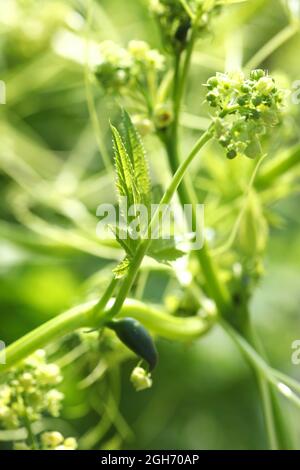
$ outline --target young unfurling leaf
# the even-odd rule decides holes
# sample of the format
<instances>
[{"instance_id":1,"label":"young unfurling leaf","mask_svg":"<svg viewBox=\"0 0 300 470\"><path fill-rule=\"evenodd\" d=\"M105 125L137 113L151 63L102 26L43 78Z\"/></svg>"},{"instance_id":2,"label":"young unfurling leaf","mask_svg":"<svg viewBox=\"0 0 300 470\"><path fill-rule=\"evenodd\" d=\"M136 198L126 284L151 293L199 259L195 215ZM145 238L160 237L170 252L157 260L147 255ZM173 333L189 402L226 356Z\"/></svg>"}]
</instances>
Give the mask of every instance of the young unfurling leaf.
<instances>
[{"instance_id":1,"label":"young unfurling leaf","mask_svg":"<svg viewBox=\"0 0 300 470\"><path fill-rule=\"evenodd\" d=\"M116 175L117 175L116 184L119 197L120 210L124 220L124 227L111 227L115 235L118 242L126 252L127 258L116 268L115 272L116 276L121 277L126 273L131 259L134 255L142 233L146 230L150 217L151 191L151 184L146 156L141 139L130 118L126 111L123 111L122 122L120 131L111 125L114 146Z\"/></svg>"},{"instance_id":2,"label":"young unfurling leaf","mask_svg":"<svg viewBox=\"0 0 300 470\"><path fill-rule=\"evenodd\" d=\"M117 188L118 192L121 197L127 197L127 205L136 204L141 204L149 207L151 200L151 184L146 156L141 139L128 114L123 110L122 124L119 132L114 126L111 126L113 137L117 178Z\"/></svg>"},{"instance_id":3,"label":"young unfurling leaf","mask_svg":"<svg viewBox=\"0 0 300 470\"><path fill-rule=\"evenodd\" d=\"M128 154L121 136L117 129L113 125L111 127L113 138L115 161L116 172L117 178L116 185L119 197L125 197L127 201L127 205L130 206L136 204L138 199L137 194L137 190L136 183L134 177L134 170L131 159Z\"/></svg>"},{"instance_id":4,"label":"young unfurling leaf","mask_svg":"<svg viewBox=\"0 0 300 470\"><path fill-rule=\"evenodd\" d=\"M151 202L151 184L148 165L145 152L141 138L130 118L127 112L123 109L122 123L121 130L126 150L130 158L134 173L135 182L138 193L138 200L136 203L142 204L148 208Z\"/></svg>"}]
</instances>

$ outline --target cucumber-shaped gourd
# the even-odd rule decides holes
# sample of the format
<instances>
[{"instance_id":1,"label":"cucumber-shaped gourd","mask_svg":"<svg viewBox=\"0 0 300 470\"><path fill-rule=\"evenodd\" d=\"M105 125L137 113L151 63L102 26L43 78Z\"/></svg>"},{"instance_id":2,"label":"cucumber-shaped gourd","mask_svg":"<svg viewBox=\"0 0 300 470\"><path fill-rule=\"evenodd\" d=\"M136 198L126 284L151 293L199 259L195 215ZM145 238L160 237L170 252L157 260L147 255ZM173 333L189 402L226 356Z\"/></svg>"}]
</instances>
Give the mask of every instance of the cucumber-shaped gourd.
<instances>
[{"instance_id":1,"label":"cucumber-shaped gourd","mask_svg":"<svg viewBox=\"0 0 300 470\"><path fill-rule=\"evenodd\" d=\"M149 366L149 371L153 370L157 363L158 359L158 354L153 340L146 328L142 325L136 320L132 318L123 318L125 319L115 320L108 323L107 326L113 330L121 341L130 349L137 355L147 362Z\"/></svg>"}]
</instances>

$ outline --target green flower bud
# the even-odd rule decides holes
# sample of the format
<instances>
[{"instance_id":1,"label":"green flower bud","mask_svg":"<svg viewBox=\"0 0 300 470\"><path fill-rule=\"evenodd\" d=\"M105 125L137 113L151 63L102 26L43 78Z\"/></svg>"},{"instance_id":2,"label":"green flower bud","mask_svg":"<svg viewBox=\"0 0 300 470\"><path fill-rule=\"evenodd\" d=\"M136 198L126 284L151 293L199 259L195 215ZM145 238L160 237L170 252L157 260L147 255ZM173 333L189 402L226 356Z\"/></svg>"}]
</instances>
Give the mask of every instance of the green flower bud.
<instances>
[{"instance_id":1,"label":"green flower bud","mask_svg":"<svg viewBox=\"0 0 300 470\"><path fill-rule=\"evenodd\" d=\"M249 100L247 96L245 94L244 96L240 96L237 100L237 101L240 106L244 106Z\"/></svg>"},{"instance_id":2,"label":"green flower bud","mask_svg":"<svg viewBox=\"0 0 300 470\"><path fill-rule=\"evenodd\" d=\"M231 147L228 151L226 155L228 159L234 159L237 155L237 150L236 152L235 148Z\"/></svg>"},{"instance_id":3,"label":"green flower bud","mask_svg":"<svg viewBox=\"0 0 300 470\"><path fill-rule=\"evenodd\" d=\"M253 102L254 106L259 106L262 102L262 98L261 96L257 96L252 99L252 104Z\"/></svg>"},{"instance_id":4,"label":"green flower bud","mask_svg":"<svg viewBox=\"0 0 300 470\"><path fill-rule=\"evenodd\" d=\"M61 382L62 378L60 374L60 368L55 364L42 364L37 372L37 377L40 382L44 385L53 385L57 384Z\"/></svg>"},{"instance_id":5,"label":"green flower bud","mask_svg":"<svg viewBox=\"0 0 300 470\"><path fill-rule=\"evenodd\" d=\"M270 77L269 77L266 76L259 79L256 85L256 89L266 95L267 95L273 91L274 91L275 87L275 85L273 79Z\"/></svg>"},{"instance_id":6,"label":"green flower bud","mask_svg":"<svg viewBox=\"0 0 300 470\"><path fill-rule=\"evenodd\" d=\"M172 110L170 106L165 104L160 104L162 105L157 106L154 112L154 123L156 128L160 130L166 129L172 122L173 120L173 114Z\"/></svg>"},{"instance_id":7,"label":"green flower bud","mask_svg":"<svg viewBox=\"0 0 300 470\"><path fill-rule=\"evenodd\" d=\"M146 55L150 49L149 45L144 41L136 40L131 40L128 45L128 50L131 55L136 59L141 61L145 59Z\"/></svg>"},{"instance_id":8,"label":"green flower bud","mask_svg":"<svg viewBox=\"0 0 300 470\"><path fill-rule=\"evenodd\" d=\"M22 387L26 390L28 391L33 389L33 385L35 384L35 380L32 374L28 372L26 372L20 376L19 382Z\"/></svg>"},{"instance_id":9,"label":"green flower bud","mask_svg":"<svg viewBox=\"0 0 300 470\"><path fill-rule=\"evenodd\" d=\"M220 136L219 142L222 146L226 148L227 147L228 147L230 143L230 139L226 136L222 136L221 138Z\"/></svg>"},{"instance_id":10,"label":"green flower bud","mask_svg":"<svg viewBox=\"0 0 300 470\"><path fill-rule=\"evenodd\" d=\"M151 375L141 367L136 367L132 372L130 379L136 391L141 391L152 387L152 382Z\"/></svg>"},{"instance_id":11,"label":"green flower bud","mask_svg":"<svg viewBox=\"0 0 300 470\"><path fill-rule=\"evenodd\" d=\"M60 412L61 407L61 403L64 397L63 393L62 393L55 389L53 389L46 393L45 400L46 409L50 414L50 415L54 417L58 417Z\"/></svg>"},{"instance_id":12,"label":"green flower bud","mask_svg":"<svg viewBox=\"0 0 300 470\"><path fill-rule=\"evenodd\" d=\"M64 442L64 446L69 450L76 450L78 446L78 444L75 438L71 437L67 438L66 438Z\"/></svg>"},{"instance_id":13,"label":"green flower bud","mask_svg":"<svg viewBox=\"0 0 300 470\"><path fill-rule=\"evenodd\" d=\"M258 80L263 77L265 76L265 71L261 69L255 69L257 70L252 70L250 74L250 78L253 80Z\"/></svg>"},{"instance_id":14,"label":"green flower bud","mask_svg":"<svg viewBox=\"0 0 300 470\"><path fill-rule=\"evenodd\" d=\"M11 387L5 384L4 384L0 386L0 405L7 405L10 401L12 393L12 391Z\"/></svg>"},{"instance_id":15,"label":"green flower bud","mask_svg":"<svg viewBox=\"0 0 300 470\"><path fill-rule=\"evenodd\" d=\"M218 84L218 80L217 77L212 77L208 79L207 84L208 89L212 90L212 89L216 88Z\"/></svg>"},{"instance_id":16,"label":"green flower bud","mask_svg":"<svg viewBox=\"0 0 300 470\"><path fill-rule=\"evenodd\" d=\"M245 94L250 92L251 91L251 87L249 85L243 84L242 83L241 90L244 94L245 92Z\"/></svg>"},{"instance_id":17,"label":"green flower bud","mask_svg":"<svg viewBox=\"0 0 300 470\"><path fill-rule=\"evenodd\" d=\"M54 448L61 444L64 440L64 438L61 433L55 431L53 432L46 432L41 435L41 441L44 447L45 446L47 448Z\"/></svg>"},{"instance_id":18,"label":"green flower bud","mask_svg":"<svg viewBox=\"0 0 300 470\"><path fill-rule=\"evenodd\" d=\"M134 125L142 137L143 136L150 134L153 130L153 123L146 117L142 115L135 115L132 117L132 121Z\"/></svg>"}]
</instances>

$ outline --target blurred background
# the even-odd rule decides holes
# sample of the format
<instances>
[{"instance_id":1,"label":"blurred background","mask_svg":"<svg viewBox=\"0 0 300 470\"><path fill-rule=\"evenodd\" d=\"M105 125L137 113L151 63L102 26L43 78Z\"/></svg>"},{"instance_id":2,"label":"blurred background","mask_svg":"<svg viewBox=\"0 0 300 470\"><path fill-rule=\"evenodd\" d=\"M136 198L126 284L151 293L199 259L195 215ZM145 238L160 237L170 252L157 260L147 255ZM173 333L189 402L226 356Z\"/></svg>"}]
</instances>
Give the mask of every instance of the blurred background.
<instances>
[{"instance_id":1,"label":"blurred background","mask_svg":"<svg viewBox=\"0 0 300 470\"><path fill-rule=\"evenodd\" d=\"M96 207L102 202L115 202L114 178L111 166L112 155L109 119L117 119L119 110L117 101L104 94L99 85L88 77L89 62L98 42L109 38L125 46L130 39L142 39L163 51L157 28L145 1L127 0L126 5L119 0L94 0L90 25L86 21L86 0L1 0L0 5L0 78L6 86L6 104L0 104L0 178L1 210L0 231L0 339L8 344L38 325L72 306L99 295L120 255L119 247L96 237ZM205 337L190 345L175 344L165 340L157 340L161 363L155 372L153 388L140 394L134 391L128 378L136 361L109 335L99 344L98 338L82 339L81 333L76 333L49 347L49 354L62 365L65 377L62 388L66 396L62 418L55 421L55 428L77 437L82 448L113 449L262 449L267 447L258 395L252 373L232 343L217 327ZM203 103L204 90L202 84L217 71L224 71L229 64L244 65L269 41L282 30L286 31L286 39L262 64L289 89L299 78L299 61L300 35L298 31L299 1L251 0L225 7L214 23L211 33L198 43L194 57L182 125L183 147L188 149L206 123L208 112ZM265 276L255 294L251 307L256 326L274 366L300 379L300 367L291 364L292 342L300 337L300 291L299 196L296 182L300 172L297 168L279 192L268 211L269 218L274 222L265 261ZM203 182L216 181L215 197L207 198L206 214L208 226L218 229L234 221L236 214L234 207L225 222L222 209L235 187L243 187L249 175L250 164L233 163L229 168L218 146L209 148L195 166L195 187L203 192ZM144 269L138 279L137 296L150 302L163 302L168 305L181 294L164 270ZM154 184L163 187L166 181L167 164L159 143L152 135L145 138ZM299 104L292 107L292 118L278 134L274 147L276 153L296 143L299 137ZM283 411L300 443L299 412L282 399ZM89 113L92 94L98 119L98 129ZM7 435L0 430L0 449L8 448ZM201 176L201 167L206 169L206 179ZM40 426L51 426L50 419ZM91 43L87 52L87 37Z\"/></svg>"}]
</instances>

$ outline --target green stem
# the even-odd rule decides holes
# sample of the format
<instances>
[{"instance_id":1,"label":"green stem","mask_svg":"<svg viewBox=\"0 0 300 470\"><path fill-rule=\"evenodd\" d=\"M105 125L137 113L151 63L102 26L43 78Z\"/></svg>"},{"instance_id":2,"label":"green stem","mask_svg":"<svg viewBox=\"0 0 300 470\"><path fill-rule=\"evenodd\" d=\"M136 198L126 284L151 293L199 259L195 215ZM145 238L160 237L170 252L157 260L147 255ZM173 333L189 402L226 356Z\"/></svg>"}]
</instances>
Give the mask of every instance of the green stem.
<instances>
[{"instance_id":1,"label":"green stem","mask_svg":"<svg viewBox=\"0 0 300 470\"><path fill-rule=\"evenodd\" d=\"M269 164L265 165L257 179L255 183L256 188L260 190L264 190L270 186L280 177L284 175L300 163L300 145L298 144L292 148L289 152L278 159L272 160Z\"/></svg>"},{"instance_id":2,"label":"green stem","mask_svg":"<svg viewBox=\"0 0 300 470\"><path fill-rule=\"evenodd\" d=\"M269 438L270 445L272 449L293 449L293 444L292 439L288 430L279 405L278 398L272 385L268 381L265 375L258 371L256 371L257 380L261 394L266 427ZM244 330L244 336L265 361L267 360L266 353L259 339L254 330L250 320L250 318ZM268 366L271 376L277 379L272 369ZM286 379L284 382L287 383ZM281 375L285 377L284 374Z\"/></svg>"},{"instance_id":3,"label":"green stem","mask_svg":"<svg viewBox=\"0 0 300 470\"><path fill-rule=\"evenodd\" d=\"M265 353L261 345L255 335L250 324L244 333L250 340L250 344L222 318L219 321L221 325L237 345L253 369L256 376L261 396L266 427L271 449L278 449L282 450L289 449L293 449L293 443L285 424L280 408L276 391L280 391L278 387L279 383L277 376L278 372L273 370L266 362L264 358ZM298 398L291 393L289 399L299 406ZM282 382L287 383L288 378L281 374Z\"/></svg>"},{"instance_id":4,"label":"green stem","mask_svg":"<svg viewBox=\"0 0 300 470\"><path fill-rule=\"evenodd\" d=\"M6 348L6 364L0 366L0 374L7 371L36 350L44 347L51 342L56 340L71 332L81 328L95 328L106 321L106 316L104 311L98 312L95 319L95 307L99 301L91 301L71 309L52 319L29 333ZM206 319L199 317L181 318L172 316L153 306L146 305L139 301L128 299L123 305L119 313L119 317L131 317L137 319L147 327L154 333L168 339L183 341L190 341L204 334L212 325L215 319L212 316Z\"/></svg>"},{"instance_id":5,"label":"green stem","mask_svg":"<svg viewBox=\"0 0 300 470\"><path fill-rule=\"evenodd\" d=\"M261 398L265 425L269 443L270 447L270 450L278 450L279 447L278 442L273 409L270 391L269 389L270 387L264 375L261 371L254 370L257 380L260 394Z\"/></svg>"},{"instance_id":6,"label":"green stem","mask_svg":"<svg viewBox=\"0 0 300 470\"><path fill-rule=\"evenodd\" d=\"M114 276L113 277L110 282L104 293L98 302L95 306L94 311L96 317L98 311L99 312L100 312L104 310L108 302L113 295L115 289L119 281L119 279Z\"/></svg>"},{"instance_id":7,"label":"green stem","mask_svg":"<svg viewBox=\"0 0 300 470\"><path fill-rule=\"evenodd\" d=\"M161 137L166 150L170 167L173 174L175 174L180 164L178 149L178 137L180 117L180 108L185 89L188 72L190 64L195 41L195 33L194 31L187 49L181 77L180 74L180 56L176 56L175 65L174 82L173 105L174 120L168 134ZM195 252L206 280L207 291L214 300L220 312L227 310L230 300L229 294L225 286L220 282L217 268L210 254L208 247L205 243L202 248ZM192 214L191 229L195 231L197 224L196 203L192 185L189 180L187 173L178 188L178 194L182 205L191 204L192 208Z\"/></svg>"},{"instance_id":8,"label":"green stem","mask_svg":"<svg viewBox=\"0 0 300 470\"><path fill-rule=\"evenodd\" d=\"M174 120L167 136L161 136L167 152L169 164L173 174L175 174L180 162L178 151L178 132L179 124L180 104L185 87L185 83L192 53L194 41L193 40L187 51L184 65L182 78L180 79L178 71L179 69L179 57L177 57L175 62L174 87L175 93L173 97ZM220 282L217 268L210 254L208 247L205 243L204 246L195 252L205 277L208 294L214 299L220 312L227 311L230 301L229 293L225 285ZM195 230L197 223L197 219L195 199L191 185L185 176L178 188L178 194L182 205L191 204L192 208L192 214L191 229ZM178 90L178 97L176 92Z\"/></svg>"},{"instance_id":9,"label":"green stem","mask_svg":"<svg viewBox=\"0 0 300 470\"><path fill-rule=\"evenodd\" d=\"M91 304L93 307L95 302L79 306L67 311L36 328L15 342L6 349L6 364L0 366L0 373L5 372L20 361L38 349L42 348L52 341L76 330L83 327L92 327L93 325L90 318Z\"/></svg>"},{"instance_id":10,"label":"green stem","mask_svg":"<svg viewBox=\"0 0 300 470\"><path fill-rule=\"evenodd\" d=\"M26 412L25 411L24 419L23 419L25 427L27 431L27 435L29 443L30 447L31 445L31 450L38 450L38 445L36 439L36 438L32 429L31 423Z\"/></svg>"},{"instance_id":11,"label":"green stem","mask_svg":"<svg viewBox=\"0 0 300 470\"><path fill-rule=\"evenodd\" d=\"M265 375L261 369L256 367L254 363L250 361L250 365L254 372L257 382L262 404L262 408L264 419L264 421L270 447L271 450L278 450L280 446L278 440L278 430L276 424L271 388ZM260 344L257 339L252 327L251 321L248 312L247 317L247 321L243 325L243 336L248 339L250 343L255 349L255 350L260 352L261 357L264 357L264 351L262 354L262 349Z\"/></svg>"},{"instance_id":12,"label":"green stem","mask_svg":"<svg viewBox=\"0 0 300 470\"><path fill-rule=\"evenodd\" d=\"M287 26L283 29L277 34L258 51L245 66L245 70L251 70L257 68L261 64L279 48L299 31L299 22L293 22Z\"/></svg>"}]
</instances>

